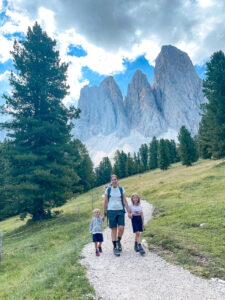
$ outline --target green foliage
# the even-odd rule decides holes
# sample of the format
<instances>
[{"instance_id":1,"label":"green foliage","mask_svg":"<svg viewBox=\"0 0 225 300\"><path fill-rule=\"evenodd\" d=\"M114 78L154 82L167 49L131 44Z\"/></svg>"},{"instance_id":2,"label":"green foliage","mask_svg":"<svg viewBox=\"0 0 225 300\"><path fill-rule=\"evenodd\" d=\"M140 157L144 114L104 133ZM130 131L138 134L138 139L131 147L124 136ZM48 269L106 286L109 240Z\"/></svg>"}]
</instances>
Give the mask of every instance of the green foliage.
<instances>
[{"instance_id":1,"label":"green foliage","mask_svg":"<svg viewBox=\"0 0 225 300\"><path fill-rule=\"evenodd\" d=\"M179 152L182 163L183 164L187 166L191 166L193 162L197 161L198 158L197 147L195 140L192 138L190 133L186 128L185 126L182 126L179 133L178 137L179 143Z\"/></svg>"},{"instance_id":2,"label":"green foliage","mask_svg":"<svg viewBox=\"0 0 225 300\"><path fill-rule=\"evenodd\" d=\"M115 162L113 168L113 174L116 174L119 178L123 178L127 176L126 172L126 168L127 154L123 151L121 151L117 150L115 154L114 159Z\"/></svg>"},{"instance_id":3,"label":"green foliage","mask_svg":"<svg viewBox=\"0 0 225 300\"><path fill-rule=\"evenodd\" d=\"M88 191L90 189L95 186L95 175L93 169L93 164L91 160L88 152L85 146L80 140L76 139L75 139L69 143L70 149L69 153L71 160L71 166L72 164L74 170L77 175L77 180L73 182L73 187L72 189L73 193Z\"/></svg>"},{"instance_id":4,"label":"green foliage","mask_svg":"<svg viewBox=\"0 0 225 300\"><path fill-rule=\"evenodd\" d=\"M84 245L91 241L91 237L89 233L89 226L92 215L92 194L96 195L94 206L100 208L103 204L102 187L81 195L76 198L69 201L62 207L62 211L57 218L31 223L26 220L21 222L17 217L10 218L4 221L0 222L0 227L3 234L3 252L2 261L0 269L0 299L12 300L39 300L64 299L89 300L94 298L94 291L87 278L85 268L80 264L81 252ZM78 213L78 206L80 209L80 219ZM93 259L95 254L93 250Z\"/></svg>"},{"instance_id":5,"label":"green foliage","mask_svg":"<svg viewBox=\"0 0 225 300\"><path fill-rule=\"evenodd\" d=\"M17 74L11 73L10 83L12 87L12 93L10 96L4 95L6 102L1 108L3 112L11 116L10 120L0 124L0 126L8 131L9 142L10 146L8 154L10 178L10 187L15 205L17 206L21 216L25 216L27 213L32 215L33 220L39 220L51 216L50 209L54 207L63 205L71 194L71 188L73 184L77 179L77 175L71 165L69 156L67 155L69 151L70 133L72 126L70 119L78 117L79 111L72 107L68 109L63 105L62 100L68 93L68 87L66 83L68 65L60 62L59 52L55 50L56 46L56 42L50 38L46 34L36 22L32 29L29 26L25 41L19 42L15 41L12 53L13 61Z\"/></svg>"},{"instance_id":6,"label":"green foliage","mask_svg":"<svg viewBox=\"0 0 225 300\"><path fill-rule=\"evenodd\" d=\"M112 166L110 161L108 157L104 157L97 168L95 169L96 177L96 181L97 185L101 185L110 182L110 177L112 173Z\"/></svg>"},{"instance_id":7,"label":"green foliage","mask_svg":"<svg viewBox=\"0 0 225 300\"><path fill-rule=\"evenodd\" d=\"M132 157L130 153L128 153L126 163L126 172L127 176L129 176L135 174L136 174L137 170L136 169L134 158Z\"/></svg>"},{"instance_id":8,"label":"green foliage","mask_svg":"<svg viewBox=\"0 0 225 300\"><path fill-rule=\"evenodd\" d=\"M149 169L153 169L151 170L158 168L158 142L155 136L154 136L150 144L149 149Z\"/></svg>"},{"instance_id":9,"label":"green foliage","mask_svg":"<svg viewBox=\"0 0 225 300\"><path fill-rule=\"evenodd\" d=\"M154 218L146 226L146 230L143 234L147 240L150 250L157 253L165 258L169 261L181 265L197 275L209 278L218 277L225 280L225 246L224 242L225 238L225 200L224 196L225 184L224 178L225 170L225 159L217 161L211 160L199 160L187 171L186 167L179 163L171 165L167 172L163 172L159 169L136 176L121 180L120 184L125 187L127 196L135 192L139 194L141 199L145 199L154 205Z\"/></svg>"},{"instance_id":10,"label":"green foliage","mask_svg":"<svg viewBox=\"0 0 225 300\"><path fill-rule=\"evenodd\" d=\"M143 167L143 171L146 171L148 168L148 148L147 144L142 144L139 150L141 163Z\"/></svg>"},{"instance_id":11,"label":"green foliage","mask_svg":"<svg viewBox=\"0 0 225 300\"><path fill-rule=\"evenodd\" d=\"M218 51L213 54L210 61L206 65L206 78L203 82L203 92L205 96L208 100L208 103L205 103L202 107L203 113L201 122L199 128L199 143L200 155L205 158L212 157L216 159L220 158L225 157L225 56L222 51Z\"/></svg>"},{"instance_id":12,"label":"green foliage","mask_svg":"<svg viewBox=\"0 0 225 300\"><path fill-rule=\"evenodd\" d=\"M160 139L159 144L159 165L160 169L165 170L167 170L170 164L169 155L166 143L164 139Z\"/></svg>"}]
</instances>

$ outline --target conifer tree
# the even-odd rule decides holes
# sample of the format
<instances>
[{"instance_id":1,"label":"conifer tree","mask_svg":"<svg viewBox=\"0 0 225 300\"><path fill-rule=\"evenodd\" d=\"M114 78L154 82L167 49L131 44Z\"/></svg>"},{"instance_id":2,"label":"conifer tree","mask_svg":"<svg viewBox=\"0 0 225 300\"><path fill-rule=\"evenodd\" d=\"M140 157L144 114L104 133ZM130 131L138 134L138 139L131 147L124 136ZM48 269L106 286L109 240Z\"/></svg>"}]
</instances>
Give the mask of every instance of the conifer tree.
<instances>
[{"instance_id":1,"label":"conifer tree","mask_svg":"<svg viewBox=\"0 0 225 300\"><path fill-rule=\"evenodd\" d=\"M167 170L170 164L169 161L168 151L165 140L164 139L160 139L159 144L159 165L160 169L165 170Z\"/></svg>"},{"instance_id":2,"label":"conifer tree","mask_svg":"<svg viewBox=\"0 0 225 300\"><path fill-rule=\"evenodd\" d=\"M70 151L71 156L72 162L71 162L74 169L74 170L78 176L77 180L73 185L73 192L82 192L87 191L92 188L95 184L95 177L93 167L93 163L85 146L79 139L76 139L70 142L71 152Z\"/></svg>"},{"instance_id":3,"label":"conifer tree","mask_svg":"<svg viewBox=\"0 0 225 300\"><path fill-rule=\"evenodd\" d=\"M128 153L126 163L126 172L127 176L129 176L135 174L135 165L134 160L131 155L132 154Z\"/></svg>"},{"instance_id":4,"label":"conifer tree","mask_svg":"<svg viewBox=\"0 0 225 300\"><path fill-rule=\"evenodd\" d=\"M174 140L171 140L170 142L171 146L170 144L171 150L171 154L173 162L173 163L175 162L179 162L180 160L176 144Z\"/></svg>"},{"instance_id":5,"label":"conifer tree","mask_svg":"<svg viewBox=\"0 0 225 300\"><path fill-rule=\"evenodd\" d=\"M146 171L148 168L148 148L147 144L142 144L139 150L140 155L141 163L143 167L143 171Z\"/></svg>"},{"instance_id":6,"label":"conifer tree","mask_svg":"<svg viewBox=\"0 0 225 300\"><path fill-rule=\"evenodd\" d=\"M179 133L178 137L179 143L179 152L181 160L183 165L190 166L191 166L193 162L197 161L198 157L197 152L197 148L196 144L194 140L191 136L190 132L187 130L185 126L182 126Z\"/></svg>"},{"instance_id":7,"label":"conifer tree","mask_svg":"<svg viewBox=\"0 0 225 300\"><path fill-rule=\"evenodd\" d=\"M104 157L100 163L98 168L96 168L96 177L97 185L101 185L110 182L110 177L112 173L112 166L110 161L108 157Z\"/></svg>"},{"instance_id":8,"label":"conifer tree","mask_svg":"<svg viewBox=\"0 0 225 300\"><path fill-rule=\"evenodd\" d=\"M133 158L134 164L134 174L140 173L139 172L139 163L137 154L134 152Z\"/></svg>"},{"instance_id":9,"label":"conifer tree","mask_svg":"<svg viewBox=\"0 0 225 300\"><path fill-rule=\"evenodd\" d=\"M114 159L115 162L113 168L113 173L117 175L119 178L123 178L127 176L126 171L126 166L127 154L123 151L121 151L117 150L115 154Z\"/></svg>"},{"instance_id":10,"label":"conifer tree","mask_svg":"<svg viewBox=\"0 0 225 300\"><path fill-rule=\"evenodd\" d=\"M27 213L31 214L33 220L41 220L51 215L51 208L63 205L71 194L71 185L76 182L77 176L68 159L70 137L70 133L72 126L70 119L78 117L79 113L74 107L67 108L63 105L62 100L68 93L69 86L66 83L68 65L60 62L59 53L56 49L56 41L47 36L46 32L42 31L41 27L36 23L31 29L29 26L25 41L15 41L12 53L13 61L17 74L11 73L10 82L12 89L12 94L8 96L4 95L6 102L1 108L3 113L9 114L12 117L7 121L1 124L1 127L7 130L10 138L11 150L9 154L10 158L11 179L12 177L15 183L11 185L11 189L16 200L21 217L24 217Z\"/></svg>"},{"instance_id":11,"label":"conifer tree","mask_svg":"<svg viewBox=\"0 0 225 300\"><path fill-rule=\"evenodd\" d=\"M158 142L155 136L154 136L150 144L149 149L149 169L156 169L158 166Z\"/></svg>"},{"instance_id":12,"label":"conifer tree","mask_svg":"<svg viewBox=\"0 0 225 300\"><path fill-rule=\"evenodd\" d=\"M205 158L213 157L217 159L220 158L225 157L225 55L222 51L218 51L213 54L210 61L206 65L206 78L203 82L203 92L205 96L209 101L202 106L203 113L199 128L199 146L201 155Z\"/></svg>"}]
</instances>

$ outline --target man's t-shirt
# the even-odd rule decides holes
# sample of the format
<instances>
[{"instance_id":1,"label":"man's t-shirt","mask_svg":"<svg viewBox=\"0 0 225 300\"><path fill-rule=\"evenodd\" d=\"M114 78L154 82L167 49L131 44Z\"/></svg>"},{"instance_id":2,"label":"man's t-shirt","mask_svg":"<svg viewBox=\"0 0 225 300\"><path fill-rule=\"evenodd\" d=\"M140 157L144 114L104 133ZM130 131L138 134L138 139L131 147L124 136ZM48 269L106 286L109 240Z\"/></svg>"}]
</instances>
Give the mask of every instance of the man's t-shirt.
<instances>
[{"instance_id":1,"label":"man's t-shirt","mask_svg":"<svg viewBox=\"0 0 225 300\"><path fill-rule=\"evenodd\" d=\"M112 185L111 188L110 196L108 200L108 206L107 210L123 210L123 207L121 199L121 193L119 187L115 188ZM105 195L108 195L108 187L105 191ZM123 195L125 192L125 191L122 186Z\"/></svg>"}]
</instances>

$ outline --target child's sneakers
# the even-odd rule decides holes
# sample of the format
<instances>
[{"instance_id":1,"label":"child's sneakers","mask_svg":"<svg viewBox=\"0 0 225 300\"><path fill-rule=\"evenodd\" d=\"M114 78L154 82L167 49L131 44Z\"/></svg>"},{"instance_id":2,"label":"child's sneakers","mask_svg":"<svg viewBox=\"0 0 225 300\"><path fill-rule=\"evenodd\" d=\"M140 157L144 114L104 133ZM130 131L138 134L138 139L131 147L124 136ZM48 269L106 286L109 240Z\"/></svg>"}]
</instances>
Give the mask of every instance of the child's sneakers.
<instances>
[{"instance_id":1,"label":"child's sneakers","mask_svg":"<svg viewBox=\"0 0 225 300\"><path fill-rule=\"evenodd\" d=\"M100 256L99 250L97 248L96 251L96 256Z\"/></svg>"},{"instance_id":2,"label":"child's sneakers","mask_svg":"<svg viewBox=\"0 0 225 300\"><path fill-rule=\"evenodd\" d=\"M101 246L98 246L98 249L100 253L102 253L102 249Z\"/></svg>"},{"instance_id":3,"label":"child's sneakers","mask_svg":"<svg viewBox=\"0 0 225 300\"><path fill-rule=\"evenodd\" d=\"M145 250L143 248L141 244L139 244L139 252L142 256L143 255L145 254Z\"/></svg>"}]
</instances>

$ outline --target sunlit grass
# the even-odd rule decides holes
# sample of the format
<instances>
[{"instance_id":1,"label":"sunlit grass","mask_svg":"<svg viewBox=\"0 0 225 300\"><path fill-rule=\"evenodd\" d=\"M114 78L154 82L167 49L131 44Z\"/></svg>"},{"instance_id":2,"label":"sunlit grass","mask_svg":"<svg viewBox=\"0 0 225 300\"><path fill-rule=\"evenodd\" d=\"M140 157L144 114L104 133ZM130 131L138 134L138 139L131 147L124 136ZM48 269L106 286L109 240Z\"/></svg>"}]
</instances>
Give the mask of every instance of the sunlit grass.
<instances>
[{"instance_id":1,"label":"sunlit grass","mask_svg":"<svg viewBox=\"0 0 225 300\"><path fill-rule=\"evenodd\" d=\"M92 216L92 194L95 201L93 205L102 207L102 188L98 188L91 192L85 194L69 202L60 209L64 211L57 218L29 225L25 225L25 221L21 222L16 216L0 223L0 230L3 234L3 252L2 263L0 267L0 299L87 299L92 299L93 290L85 276L85 270L79 263L80 254L84 244L90 241L90 236L88 230L90 219ZM80 219L78 210L80 208Z\"/></svg>"},{"instance_id":2,"label":"sunlit grass","mask_svg":"<svg viewBox=\"0 0 225 300\"><path fill-rule=\"evenodd\" d=\"M121 183L125 186L128 194L135 192L139 193L142 199L146 199L155 206L154 219L148 224L144 235L148 240L150 249L160 254L170 261L181 264L195 273L202 276L209 277L219 277L225 279L225 171L225 164L224 160L216 161L200 161L193 166L188 168L179 164L173 165L171 169L164 171L157 170L123 180Z\"/></svg>"},{"instance_id":3,"label":"sunlit grass","mask_svg":"<svg viewBox=\"0 0 225 300\"><path fill-rule=\"evenodd\" d=\"M145 236L148 241L150 250L158 253L173 263L178 263L189 269L200 276L225 278L225 160L215 161L206 160L197 162L194 166L187 168L178 163L174 165L167 171L156 170L124 179L119 181L124 187L128 196L135 192L139 193L142 199L145 199L154 205L154 218L146 227ZM47 299L92 299L94 292L85 275L85 270L79 263L81 252L84 245L91 241L88 229L92 213L92 197L94 201L94 207L103 208L103 188L99 187L70 201L59 209L63 212L56 218L34 224L26 225L26 220L22 222L16 217L0 222L0 230L3 234L3 252L2 263L0 267L0 299ZM80 219L78 215L80 210Z\"/></svg>"}]
</instances>

